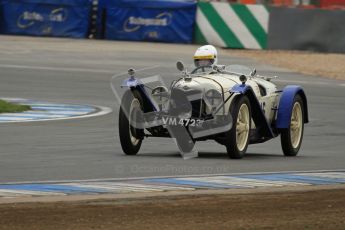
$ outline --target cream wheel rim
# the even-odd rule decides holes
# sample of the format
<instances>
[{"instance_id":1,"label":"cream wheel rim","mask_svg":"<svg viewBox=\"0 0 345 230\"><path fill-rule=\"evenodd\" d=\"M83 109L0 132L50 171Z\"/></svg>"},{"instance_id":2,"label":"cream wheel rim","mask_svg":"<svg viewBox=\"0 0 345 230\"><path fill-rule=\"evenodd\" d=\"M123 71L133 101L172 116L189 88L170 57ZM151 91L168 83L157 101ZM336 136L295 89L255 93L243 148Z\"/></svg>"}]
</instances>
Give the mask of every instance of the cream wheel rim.
<instances>
[{"instance_id":1,"label":"cream wheel rim","mask_svg":"<svg viewBox=\"0 0 345 230\"><path fill-rule=\"evenodd\" d=\"M138 119L137 118L137 112L135 112L135 109L141 109L140 103L138 99L136 98L134 98L132 102L130 107L129 120L129 130L131 143L135 146L139 143L140 139L136 138L135 133L135 128L131 126L131 125L134 120L135 123Z\"/></svg>"},{"instance_id":2,"label":"cream wheel rim","mask_svg":"<svg viewBox=\"0 0 345 230\"><path fill-rule=\"evenodd\" d=\"M295 102L295 104L294 104L291 116L290 127L290 133L291 143L293 148L297 148L299 145L301 140L302 132L303 121L302 120L302 111L301 106L299 102Z\"/></svg>"},{"instance_id":3,"label":"cream wheel rim","mask_svg":"<svg viewBox=\"0 0 345 230\"><path fill-rule=\"evenodd\" d=\"M247 105L246 104L242 104L239 110L236 125L236 141L237 147L239 151L243 151L245 149L249 136L249 126L250 122L249 109Z\"/></svg>"}]
</instances>

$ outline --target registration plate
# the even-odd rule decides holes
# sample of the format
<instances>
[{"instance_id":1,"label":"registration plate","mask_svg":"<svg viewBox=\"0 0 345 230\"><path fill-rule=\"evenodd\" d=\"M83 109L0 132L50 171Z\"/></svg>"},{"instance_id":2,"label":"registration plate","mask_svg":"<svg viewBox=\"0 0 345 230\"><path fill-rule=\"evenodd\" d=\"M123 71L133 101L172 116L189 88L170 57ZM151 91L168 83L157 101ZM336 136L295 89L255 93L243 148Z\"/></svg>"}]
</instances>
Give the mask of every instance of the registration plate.
<instances>
[{"instance_id":1,"label":"registration plate","mask_svg":"<svg viewBox=\"0 0 345 230\"><path fill-rule=\"evenodd\" d=\"M164 125L177 126L189 126L193 127L197 126L201 126L201 125L204 121L200 119L186 118L168 117L162 117L162 120Z\"/></svg>"}]
</instances>

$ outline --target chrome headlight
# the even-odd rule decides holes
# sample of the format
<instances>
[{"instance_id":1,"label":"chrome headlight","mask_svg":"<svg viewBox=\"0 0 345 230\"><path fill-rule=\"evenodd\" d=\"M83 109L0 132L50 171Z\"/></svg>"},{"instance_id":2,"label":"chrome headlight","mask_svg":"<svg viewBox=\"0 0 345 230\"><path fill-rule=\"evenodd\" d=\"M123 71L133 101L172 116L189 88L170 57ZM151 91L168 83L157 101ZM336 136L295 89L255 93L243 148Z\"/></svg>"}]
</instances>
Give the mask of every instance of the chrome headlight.
<instances>
[{"instance_id":1,"label":"chrome headlight","mask_svg":"<svg viewBox=\"0 0 345 230\"><path fill-rule=\"evenodd\" d=\"M154 100L158 105L162 105L168 102L169 98L169 96L168 89L166 87L162 86L158 86L152 90L151 95Z\"/></svg>"},{"instance_id":2,"label":"chrome headlight","mask_svg":"<svg viewBox=\"0 0 345 230\"><path fill-rule=\"evenodd\" d=\"M192 108L193 110L191 103L188 99L184 90L178 88L174 88L171 90L171 94L169 104L169 115L172 116L177 116L181 118L190 118L192 114Z\"/></svg>"},{"instance_id":3,"label":"chrome headlight","mask_svg":"<svg viewBox=\"0 0 345 230\"><path fill-rule=\"evenodd\" d=\"M222 94L218 91L214 89L211 89L207 91L204 96L205 103L210 107L215 108L219 106L223 101L223 99Z\"/></svg>"},{"instance_id":4,"label":"chrome headlight","mask_svg":"<svg viewBox=\"0 0 345 230\"><path fill-rule=\"evenodd\" d=\"M245 75L241 75L240 74L239 79L242 83L243 84L245 84L247 80L247 77Z\"/></svg>"}]
</instances>

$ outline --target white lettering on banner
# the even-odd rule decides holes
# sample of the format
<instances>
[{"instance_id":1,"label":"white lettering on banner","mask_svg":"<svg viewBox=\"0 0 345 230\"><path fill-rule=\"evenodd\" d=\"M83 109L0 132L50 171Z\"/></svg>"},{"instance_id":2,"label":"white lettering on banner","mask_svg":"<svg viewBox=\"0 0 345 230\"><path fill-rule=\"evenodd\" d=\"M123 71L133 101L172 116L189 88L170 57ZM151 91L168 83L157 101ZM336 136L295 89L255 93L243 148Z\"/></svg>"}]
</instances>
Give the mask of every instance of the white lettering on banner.
<instances>
[{"instance_id":1,"label":"white lettering on banner","mask_svg":"<svg viewBox=\"0 0 345 230\"><path fill-rule=\"evenodd\" d=\"M169 25L170 24L172 19L172 14L170 13L164 12L159 14L154 18L147 18L130 16L124 23L123 27L125 32L133 32L138 30L142 27L140 26L160 26L164 27ZM153 35L156 36L156 34Z\"/></svg>"},{"instance_id":2,"label":"white lettering on banner","mask_svg":"<svg viewBox=\"0 0 345 230\"><path fill-rule=\"evenodd\" d=\"M166 26L168 25L167 20L167 18L159 19L152 18L130 17L129 20L129 24L134 25L154 26Z\"/></svg>"},{"instance_id":3,"label":"white lettering on banner","mask_svg":"<svg viewBox=\"0 0 345 230\"><path fill-rule=\"evenodd\" d=\"M46 21L55 22L62 22L66 21L67 17L67 11L63 8L58 8L53 10L52 10L48 16L37 12L33 12L25 11L18 17L17 22L17 26L22 29L25 29L32 26L37 22L42 22Z\"/></svg>"},{"instance_id":4,"label":"white lettering on banner","mask_svg":"<svg viewBox=\"0 0 345 230\"><path fill-rule=\"evenodd\" d=\"M30 12L26 11L23 14L23 18L24 20L39 21L43 21L44 19L42 15L38 13L34 12Z\"/></svg>"},{"instance_id":5,"label":"white lettering on banner","mask_svg":"<svg viewBox=\"0 0 345 230\"><path fill-rule=\"evenodd\" d=\"M57 8L59 9L52 10L52 11L49 16L50 21L57 22L62 22L66 20L67 18L67 13L65 9L63 8Z\"/></svg>"},{"instance_id":6,"label":"white lettering on banner","mask_svg":"<svg viewBox=\"0 0 345 230\"><path fill-rule=\"evenodd\" d=\"M59 15L50 15L50 21L62 22L63 21L63 17L60 13Z\"/></svg>"}]
</instances>

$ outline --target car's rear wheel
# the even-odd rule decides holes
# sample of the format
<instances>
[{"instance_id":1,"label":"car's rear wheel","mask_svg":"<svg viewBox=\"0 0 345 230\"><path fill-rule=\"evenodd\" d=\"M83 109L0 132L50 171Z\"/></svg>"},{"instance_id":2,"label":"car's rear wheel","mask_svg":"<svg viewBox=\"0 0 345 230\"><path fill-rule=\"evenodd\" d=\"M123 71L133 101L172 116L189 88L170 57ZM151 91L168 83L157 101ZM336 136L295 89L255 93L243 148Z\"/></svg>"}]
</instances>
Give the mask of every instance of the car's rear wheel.
<instances>
[{"instance_id":1,"label":"car's rear wheel","mask_svg":"<svg viewBox=\"0 0 345 230\"><path fill-rule=\"evenodd\" d=\"M244 156L248 146L249 142L249 137L251 125L251 109L249 100L247 96L240 96L234 100L230 108L230 113L233 120L233 124L231 129L227 134L226 146L229 157L233 159L239 159Z\"/></svg>"},{"instance_id":2,"label":"car's rear wheel","mask_svg":"<svg viewBox=\"0 0 345 230\"><path fill-rule=\"evenodd\" d=\"M122 149L126 155L136 155L140 149L144 135L144 130L137 127L133 127L135 122L138 126L140 123L143 106L143 101L139 92L135 90L129 90L122 96L121 106L119 114L119 131L120 141Z\"/></svg>"},{"instance_id":3,"label":"car's rear wheel","mask_svg":"<svg viewBox=\"0 0 345 230\"><path fill-rule=\"evenodd\" d=\"M298 153L301 146L303 137L304 129L304 118L303 101L300 95L296 95L294 99L293 106L291 114L289 127L285 129L280 129L281 135L281 144L283 152L285 156L296 156Z\"/></svg>"}]
</instances>

